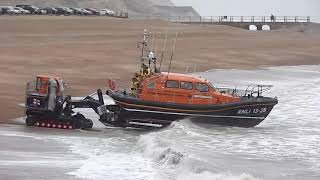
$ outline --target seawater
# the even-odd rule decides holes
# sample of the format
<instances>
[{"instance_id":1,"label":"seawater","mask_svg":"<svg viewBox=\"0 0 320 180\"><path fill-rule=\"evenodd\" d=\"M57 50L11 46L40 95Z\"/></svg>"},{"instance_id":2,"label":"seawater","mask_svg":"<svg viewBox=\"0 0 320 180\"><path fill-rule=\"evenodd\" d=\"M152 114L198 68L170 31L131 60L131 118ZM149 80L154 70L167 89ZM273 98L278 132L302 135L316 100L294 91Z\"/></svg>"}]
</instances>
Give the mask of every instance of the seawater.
<instances>
[{"instance_id":1,"label":"seawater","mask_svg":"<svg viewBox=\"0 0 320 180\"><path fill-rule=\"evenodd\" d=\"M171 179L185 180L192 179L229 180L278 179L298 180L303 179L320 179L320 65L313 66L275 67L256 70L214 70L196 74L210 80L215 86L245 88L247 84L270 84L275 86L270 91L265 93L266 96L278 97L279 102L264 122L254 128L248 128L226 127L193 123L187 119L174 122L170 127L154 131L114 128L106 128L97 121L97 117L90 109L83 112L95 120L95 131L81 131L80 135L43 135L40 137L50 141L57 141L65 144L73 153L78 154L81 158L76 165L77 169L67 173L78 178L93 179ZM32 132L16 132L17 135L38 137L36 131Z\"/></svg>"}]
</instances>

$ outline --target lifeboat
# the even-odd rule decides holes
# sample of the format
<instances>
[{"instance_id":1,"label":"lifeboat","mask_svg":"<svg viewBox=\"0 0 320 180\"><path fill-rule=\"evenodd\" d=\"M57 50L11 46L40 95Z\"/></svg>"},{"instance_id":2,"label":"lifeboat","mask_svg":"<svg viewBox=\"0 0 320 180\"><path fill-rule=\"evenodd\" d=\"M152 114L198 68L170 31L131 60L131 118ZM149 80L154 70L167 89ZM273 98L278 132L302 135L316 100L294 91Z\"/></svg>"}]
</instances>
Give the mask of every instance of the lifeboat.
<instances>
[{"instance_id":1,"label":"lifeboat","mask_svg":"<svg viewBox=\"0 0 320 180\"><path fill-rule=\"evenodd\" d=\"M166 126L170 124L174 121L188 119L195 122L229 126L246 127L254 127L264 120L278 102L277 98L265 97L261 94L269 89L273 86L262 85L252 86L245 91L242 95L239 95L239 90L233 89L220 89L215 87L206 79L193 75L168 72L161 72L156 66L156 59L153 52L149 50L146 57L141 56L141 70L132 77L131 91L117 90L114 87L106 92L114 101L116 105L103 106L98 108L100 115L106 114L103 120L105 124L121 125L126 126L136 126L153 125ZM146 42L144 37L143 47L146 47ZM151 65L155 66L152 69Z\"/></svg>"}]
</instances>

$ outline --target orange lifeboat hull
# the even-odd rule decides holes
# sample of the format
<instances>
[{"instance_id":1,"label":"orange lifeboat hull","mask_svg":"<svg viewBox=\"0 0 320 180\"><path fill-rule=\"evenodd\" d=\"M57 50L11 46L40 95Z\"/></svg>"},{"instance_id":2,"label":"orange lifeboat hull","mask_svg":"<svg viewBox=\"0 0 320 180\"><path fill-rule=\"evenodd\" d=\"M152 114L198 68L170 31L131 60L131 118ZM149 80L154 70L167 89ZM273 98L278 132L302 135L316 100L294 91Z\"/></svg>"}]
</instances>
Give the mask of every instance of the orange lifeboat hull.
<instances>
[{"instance_id":1,"label":"orange lifeboat hull","mask_svg":"<svg viewBox=\"0 0 320 180\"><path fill-rule=\"evenodd\" d=\"M266 118L273 108L278 102L277 98L261 97L256 97L252 98L244 97L238 102L219 104L204 105L198 104L182 104L162 102L144 100L126 95L119 92L107 91L107 93L115 102L120 109L122 120L128 124L133 123L144 123L159 124L164 126L168 125L173 121L187 119L189 119L195 122L212 124L229 126L246 127L253 127L261 123Z\"/></svg>"}]
</instances>

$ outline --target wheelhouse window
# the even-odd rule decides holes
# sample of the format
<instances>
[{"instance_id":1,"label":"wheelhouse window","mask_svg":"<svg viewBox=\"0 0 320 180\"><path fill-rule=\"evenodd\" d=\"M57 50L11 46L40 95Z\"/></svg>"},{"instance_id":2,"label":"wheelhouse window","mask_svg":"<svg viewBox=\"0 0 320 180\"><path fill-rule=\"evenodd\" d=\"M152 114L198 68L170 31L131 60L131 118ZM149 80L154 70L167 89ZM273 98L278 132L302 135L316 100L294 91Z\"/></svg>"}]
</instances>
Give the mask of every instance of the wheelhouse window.
<instances>
[{"instance_id":1,"label":"wheelhouse window","mask_svg":"<svg viewBox=\"0 0 320 180\"><path fill-rule=\"evenodd\" d=\"M169 88L179 88L179 84L178 81L169 80L167 81L166 82L166 87Z\"/></svg>"},{"instance_id":2,"label":"wheelhouse window","mask_svg":"<svg viewBox=\"0 0 320 180\"><path fill-rule=\"evenodd\" d=\"M147 89L155 89L156 83L154 82L152 82L147 85Z\"/></svg>"},{"instance_id":3,"label":"wheelhouse window","mask_svg":"<svg viewBox=\"0 0 320 180\"><path fill-rule=\"evenodd\" d=\"M201 92L208 92L209 90L209 88L207 84L203 83L196 83L195 85L195 89Z\"/></svg>"},{"instance_id":4,"label":"wheelhouse window","mask_svg":"<svg viewBox=\"0 0 320 180\"><path fill-rule=\"evenodd\" d=\"M193 83L191 82L183 82L183 80L180 84L180 88L182 89L191 90L193 89Z\"/></svg>"}]
</instances>

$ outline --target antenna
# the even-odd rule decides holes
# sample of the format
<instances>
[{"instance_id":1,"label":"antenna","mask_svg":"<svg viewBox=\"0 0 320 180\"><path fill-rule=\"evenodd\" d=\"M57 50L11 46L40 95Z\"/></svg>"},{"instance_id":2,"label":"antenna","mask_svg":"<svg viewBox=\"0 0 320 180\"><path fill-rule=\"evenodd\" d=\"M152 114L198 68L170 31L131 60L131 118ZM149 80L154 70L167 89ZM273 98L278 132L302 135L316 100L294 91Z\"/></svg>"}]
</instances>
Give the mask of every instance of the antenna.
<instances>
[{"instance_id":1,"label":"antenna","mask_svg":"<svg viewBox=\"0 0 320 180\"><path fill-rule=\"evenodd\" d=\"M151 49L149 51L155 50L154 49L154 45L155 37L155 33L153 31L152 36Z\"/></svg>"},{"instance_id":2,"label":"antenna","mask_svg":"<svg viewBox=\"0 0 320 180\"><path fill-rule=\"evenodd\" d=\"M167 77L168 77L168 76L170 72L172 62L175 50L176 42L178 37L178 33L179 33L177 29L176 36L174 42L172 51L169 65Z\"/></svg>"},{"instance_id":3,"label":"antenna","mask_svg":"<svg viewBox=\"0 0 320 180\"><path fill-rule=\"evenodd\" d=\"M161 58L159 68L160 73L161 71L162 63L164 55L164 52L166 48L166 44L168 35L168 27L166 33L166 34L163 46Z\"/></svg>"},{"instance_id":4,"label":"antenna","mask_svg":"<svg viewBox=\"0 0 320 180\"><path fill-rule=\"evenodd\" d=\"M185 73L188 73L189 67L189 65L187 65Z\"/></svg>"},{"instance_id":5,"label":"antenna","mask_svg":"<svg viewBox=\"0 0 320 180\"><path fill-rule=\"evenodd\" d=\"M143 41L145 42L146 41L147 29L144 29L144 37Z\"/></svg>"},{"instance_id":6,"label":"antenna","mask_svg":"<svg viewBox=\"0 0 320 180\"><path fill-rule=\"evenodd\" d=\"M155 57L157 57L157 52L158 48L157 37L155 35L154 39L155 37ZM159 33L161 38L161 32L158 32L158 35Z\"/></svg>"},{"instance_id":7,"label":"antenna","mask_svg":"<svg viewBox=\"0 0 320 180\"><path fill-rule=\"evenodd\" d=\"M143 64L143 59L145 47L147 46L146 36L147 34L147 29L144 29L143 41L142 42L138 42L138 48L140 48L140 43L142 46L141 55L140 59L141 63L141 68Z\"/></svg>"},{"instance_id":8,"label":"antenna","mask_svg":"<svg viewBox=\"0 0 320 180\"><path fill-rule=\"evenodd\" d=\"M157 38L155 35L155 47L156 45L154 55L155 58L153 59L154 67L154 72L157 73L157 66L156 68L157 62L157 55L158 47ZM160 38L161 36L161 32L158 32L159 36Z\"/></svg>"},{"instance_id":9,"label":"antenna","mask_svg":"<svg viewBox=\"0 0 320 180\"><path fill-rule=\"evenodd\" d=\"M144 33L143 40L142 42L138 42L138 49L140 46L140 44L142 44L141 59L142 60L144 53L144 49L147 45L146 37L147 33L147 29L144 29Z\"/></svg>"}]
</instances>

